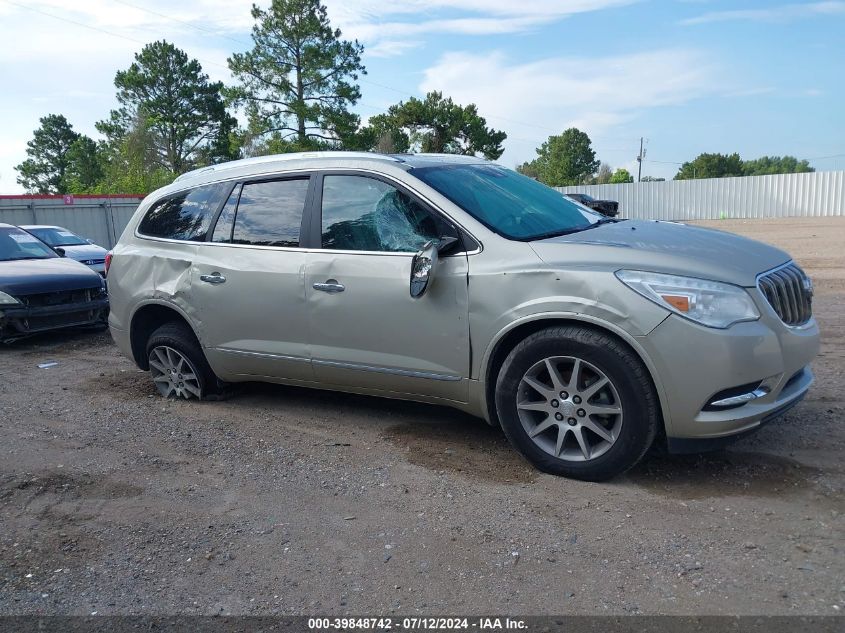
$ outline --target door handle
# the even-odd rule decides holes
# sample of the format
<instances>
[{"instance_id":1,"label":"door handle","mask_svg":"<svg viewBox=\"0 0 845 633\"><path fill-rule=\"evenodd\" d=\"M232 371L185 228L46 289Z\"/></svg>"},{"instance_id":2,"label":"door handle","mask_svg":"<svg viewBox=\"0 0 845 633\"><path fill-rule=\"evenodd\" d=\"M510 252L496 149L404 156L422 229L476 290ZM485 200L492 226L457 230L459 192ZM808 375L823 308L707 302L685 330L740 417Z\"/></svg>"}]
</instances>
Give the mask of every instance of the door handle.
<instances>
[{"instance_id":1,"label":"door handle","mask_svg":"<svg viewBox=\"0 0 845 633\"><path fill-rule=\"evenodd\" d=\"M217 272L210 275L201 275L200 278L201 281L215 285L225 283L226 278L219 273Z\"/></svg>"},{"instance_id":2,"label":"door handle","mask_svg":"<svg viewBox=\"0 0 845 633\"><path fill-rule=\"evenodd\" d=\"M334 279L330 279L323 283L314 283L313 288L320 291L329 293L331 294L343 292L345 290L345 286L338 282Z\"/></svg>"}]
</instances>

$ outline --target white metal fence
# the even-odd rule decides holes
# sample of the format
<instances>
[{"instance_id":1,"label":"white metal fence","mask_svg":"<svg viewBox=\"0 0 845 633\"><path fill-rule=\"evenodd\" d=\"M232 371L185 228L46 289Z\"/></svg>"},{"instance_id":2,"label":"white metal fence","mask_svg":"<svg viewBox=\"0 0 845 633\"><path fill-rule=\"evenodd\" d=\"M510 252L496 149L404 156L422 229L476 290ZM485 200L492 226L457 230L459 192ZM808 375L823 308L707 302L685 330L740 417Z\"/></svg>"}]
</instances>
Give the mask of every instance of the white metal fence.
<instances>
[{"instance_id":1,"label":"white metal fence","mask_svg":"<svg viewBox=\"0 0 845 633\"><path fill-rule=\"evenodd\" d=\"M18 196L0 196L0 223L19 225L41 224L61 226L106 248L112 248L144 196L46 196L42 195Z\"/></svg>"},{"instance_id":2,"label":"white metal fence","mask_svg":"<svg viewBox=\"0 0 845 633\"><path fill-rule=\"evenodd\" d=\"M808 173L742 177L566 187L557 188L563 192L585 193L597 198L619 201L620 217L636 219L686 220L732 218L758 218L804 216L845 216L845 170Z\"/></svg>"}]
</instances>

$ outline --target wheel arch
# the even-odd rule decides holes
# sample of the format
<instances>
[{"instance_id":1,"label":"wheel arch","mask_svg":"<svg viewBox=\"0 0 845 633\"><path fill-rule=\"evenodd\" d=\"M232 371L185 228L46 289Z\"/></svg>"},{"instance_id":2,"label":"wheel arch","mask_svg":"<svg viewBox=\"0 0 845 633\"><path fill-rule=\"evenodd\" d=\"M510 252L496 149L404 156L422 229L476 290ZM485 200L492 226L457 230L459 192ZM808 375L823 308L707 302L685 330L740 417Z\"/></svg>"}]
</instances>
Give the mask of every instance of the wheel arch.
<instances>
[{"instance_id":1,"label":"wheel arch","mask_svg":"<svg viewBox=\"0 0 845 633\"><path fill-rule=\"evenodd\" d=\"M173 304L159 301L149 301L139 306L133 314L130 323L129 331L131 348L133 359L138 367L146 371L149 367L146 351L147 342L150 336L157 328L166 323L175 321L184 323L190 330L196 334L189 320L182 310Z\"/></svg>"},{"instance_id":2,"label":"wheel arch","mask_svg":"<svg viewBox=\"0 0 845 633\"><path fill-rule=\"evenodd\" d=\"M498 333L489 346L482 359L481 366L483 388L481 396L485 419L492 425L500 426L495 407L495 386L499 371L506 357L517 344L532 334L549 327L560 326L578 326L593 329L613 337L630 349L643 363L657 395L665 429L669 414L665 390L650 359L642 347L631 334L612 324L581 314L555 314L546 313L531 316L515 321Z\"/></svg>"}]
</instances>

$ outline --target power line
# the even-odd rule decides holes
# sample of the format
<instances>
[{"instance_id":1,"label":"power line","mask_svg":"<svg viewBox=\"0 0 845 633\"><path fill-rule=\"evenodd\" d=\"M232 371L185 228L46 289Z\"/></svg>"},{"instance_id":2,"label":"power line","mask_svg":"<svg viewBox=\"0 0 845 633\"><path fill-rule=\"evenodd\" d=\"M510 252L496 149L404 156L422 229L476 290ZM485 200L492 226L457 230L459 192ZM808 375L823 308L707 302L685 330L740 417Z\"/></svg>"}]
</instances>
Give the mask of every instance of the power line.
<instances>
[{"instance_id":1,"label":"power line","mask_svg":"<svg viewBox=\"0 0 845 633\"><path fill-rule=\"evenodd\" d=\"M184 20L147 8L126 0L112 0L114 2L140 10L164 19L170 20L206 33L221 37L245 46L251 46L248 42ZM485 118L503 121L527 127L535 128L554 133L558 132L557 129L512 119L498 115L487 115ZM357 81L378 87L395 93L401 95L405 98L415 98L415 95L411 94L406 91L378 82L360 77ZM379 112L385 112L386 110L380 108Z\"/></svg>"},{"instance_id":2,"label":"power line","mask_svg":"<svg viewBox=\"0 0 845 633\"><path fill-rule=\"evenodd\" d=\"M23 9L37 13L54 19L72 24L90 30L98 32L145 46L149 43L121 34L105 29L91 25L68 18L15 2L11 0L2 0L5 2ZM213 61L196 58L204 64L224 68L228 70L228 67Z\"/></svg>"},{"instance_id":3,"label":"power line","mask_svg":"<svg viewBox=\"0 0 845 633\"><path fill-rule=\"evenodd\" d=\"M80 27L145 46L149 43L129 36L52 13L11 0L2 0L7 4ZM112 0L115 2L195 29L199 31L230 40L245 46L250 46L247 42L202 26L162 13L147 8L125 0ZM484 118L504 121L518 125L544 130L550 132L557 132L557 129L495 115L488 115ZM369 79L359 78L358 81L376 86L399 94L406 98L417 98L408 92ZM195 58L204 64L230 70L227 65L201 58ZM355 105L362 106L380 113L385 113L386 109L359 102ZM630 151L627 149L604 149L600 151ZM543 142L538 139L521 139L533 142ZM608 137L593 137L597 138L610 138ZM836 156L822 158L832 158Z\"/></svg>"},{"instance_id":4,"label":"power line","mask_svg":"<svg viewBox=\"0 0 845 633\"><path fill-rule=\"evenodd\" d=\"M123 0L111 0L114 2L154 15L158 17L176 22L202 32L211 34L217 37L224 38L245 46L251 45L247 42L220 32L210 28L158 12L148 8Z\"/></svg>"},{"instance_id":5,"label":"power line","mask_svg":"<svg viewBox=\"0 0 845 633\"><path fill-rule=\"evenodd\" d=\"M845 157L845 154L836 154L832 155L824 156L819 157L807 158L808 161L821 160Z\"/></svg>"}]
</instances>

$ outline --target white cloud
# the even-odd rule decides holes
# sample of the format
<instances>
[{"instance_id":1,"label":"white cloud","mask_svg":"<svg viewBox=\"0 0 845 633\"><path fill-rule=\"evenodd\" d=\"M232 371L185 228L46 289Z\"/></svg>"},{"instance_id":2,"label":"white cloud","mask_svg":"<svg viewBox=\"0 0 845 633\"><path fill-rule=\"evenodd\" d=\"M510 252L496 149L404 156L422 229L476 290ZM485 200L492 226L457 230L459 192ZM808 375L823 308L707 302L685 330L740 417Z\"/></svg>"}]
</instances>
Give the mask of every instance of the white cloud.
<instances>
[{"instance_id":1,"label":"white cloud","mask_svg":"<svg viewBox=\"0 0 845 633\"><path fill-rule=\"evenodd\" d=\"M403 54L407 51L417 48L423 45L422 40L413 40L409 39L403 40L394 40L386 39L379 41L372 45L367 47L365 53L370 57L393 57Z\"/></svg>"},{"instance_id":2,"label":"white cloud","mask_svg":"<svg viewBox=\"0 0 845 633\"><path fill-rule=\"evenodd\" d=\"M826 1L800 4L789 4L756 9L741 9L709 12L693 18L686 19L681 21L681 25L694 25L708 23L730 21L741 21L786 22L796 19L830 15L845 15L845 2L839 1Z\"/></svg>"},{"instance_id":3,"label":"white cloud","mask_svg":"<svg viewBox=\"0 0 845 633\"><path fill-rule=\"evenodd\" d=\"M0 129L0 193L20 191L13 166L25 159L26 142L37 127L39 118L50 113L63 113L77 131L96 137L94 122L107 117L109 110L116 106L113 82L116 71L127 67L144 44L161 38L172 42L200 61L212 80L231 81L225 60L232 50L249 47L251 22L250 0L186 0L175 5L164 0L12 0L0 3L0 84L5 87L1 101L5 124Z\"/></svg>"},{"instance_id":4,"label":"white cloud","mask_svg":"<svg viewBox=\"0 0 845 633\"><path fill-rule=\"evenodd\" d=\"M499 52L484 55L450 52L425 71L420 91L440 90L460 104L475 103L490 126L509 131L504 162L515 163L533 158L535 147L548 136L574 126L587 132L594 140L609 137L626 138L620 127L643 111L654 107L679 104L721 90L719 73L707 61L705 54L686 49L666 49L619 56L590 58L560 57L525 63L514 62ZM633 147L619 147L621 141L614 141L608 151L629 152Z\"/></svg>"},{"instance_id":5,"label":"white cloud","mask_svg":"<svg viewBox=\"0 0 845 633\"><path fill-rule=\"evenodd\" d=\"M530 0L523 2L506 0L327 0L331 20L342 29L345 37L357 39L367 46L366 53L378 56L399 55L417 46L421 35L434 33L477 36L524 32L576 14L597 11L635 3L641 0ZM413 45L398 46L399 38L413 37Z\"/></svg>"}]
</instances>

